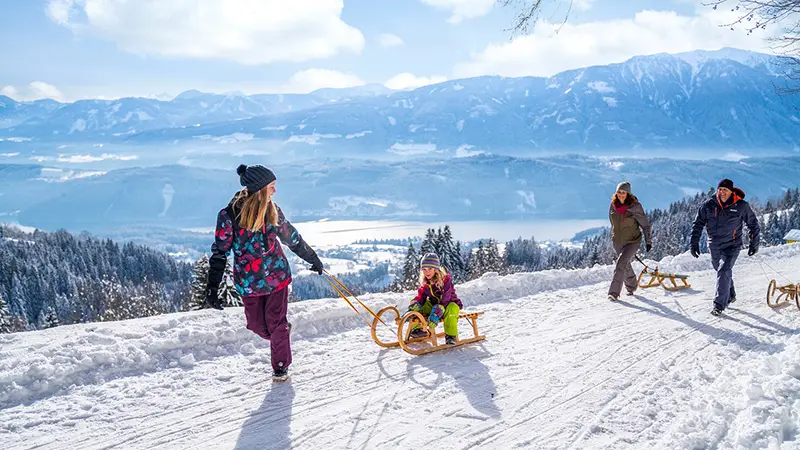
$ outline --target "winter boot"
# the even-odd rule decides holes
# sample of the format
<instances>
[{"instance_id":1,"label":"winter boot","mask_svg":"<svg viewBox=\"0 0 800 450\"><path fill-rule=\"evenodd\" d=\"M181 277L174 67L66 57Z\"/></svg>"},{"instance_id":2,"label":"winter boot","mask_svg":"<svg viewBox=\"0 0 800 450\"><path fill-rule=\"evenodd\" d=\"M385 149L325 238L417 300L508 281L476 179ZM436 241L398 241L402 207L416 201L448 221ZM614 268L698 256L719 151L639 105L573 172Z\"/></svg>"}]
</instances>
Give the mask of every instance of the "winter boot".
<instances>
[{"instance_id":1,"label":"winter boot","mask_svg":"<svg viewBox=\"0 0 800 450\"><path fill-rule=\"evenodd\" d=\"M635 294L635 290L626 289L626 294L629 296L634 296Z\"/></svg>"},{"instance_id":2,"label":"winter boot","mask_svg":"<svg viewBox=\"0 0 800 450\"><path fill-rule=\"evenodd\" d=\"M421 327L417 327L413 329L412 328L411 334L410 332L409 338L415 339L416 338L424 338L429 336L429 335L428 331Z\"/></svg>"},{"instance_id":3,"label":"winter boot","mask_svg":"<svg viewBox=\"0 0 800 450\"><path fill-rule=\"evenodd\" d=\"M445 340L445 344L448 345L456 345L456 337L454 336L446 335Z\"/></svg>"},{"instance_id":4,"label":"winter boot","mask_svg":"<svg viewBox=\"0 0 800 450\"><path fill-rule=\"evenodd\" d=\"M731 296L728 303L729 305L735 302L736 300L736 296Z\"/></svg>"},{"instance_id":5,"label":"winter boot","mask_svg":"<svg viewBox=\"0 0 800 450\"><path fill-rule=\"evenodd\" d=\"M281 368L273 370L273 373L272 377L274 382L281 382L285 381L289 378L288 369L289 368Z\"/></svg>"},{"instance_id":6,"label":"winter boot","mask_svg":"<svg viewBox=\"0 0 800 450\"><path fill-rule=\"evenodd\" d=\"M618 300L618 296L611 294L608 295L608 300L611 301L616 301Z\"/></svg>"},{"instance_id":7,"label":"winter boot","mask_svg":"<svg viewBox=\"0 0 800 450\"><path fill-rule=\"evenodd\" d=\"M712 311L711 314L715 316L721 316L723 312L723 310L715 306Z\"/></svg>"}]
</instances>

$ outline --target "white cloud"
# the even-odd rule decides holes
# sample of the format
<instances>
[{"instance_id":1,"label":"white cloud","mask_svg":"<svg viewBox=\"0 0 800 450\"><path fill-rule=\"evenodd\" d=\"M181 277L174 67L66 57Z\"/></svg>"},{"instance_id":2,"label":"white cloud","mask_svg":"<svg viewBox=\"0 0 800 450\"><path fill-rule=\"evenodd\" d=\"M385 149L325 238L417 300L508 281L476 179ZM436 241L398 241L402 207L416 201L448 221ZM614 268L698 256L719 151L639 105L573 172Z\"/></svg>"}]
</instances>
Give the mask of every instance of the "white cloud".
<instances>
[{"instance_id":1,"label":"white cloud","mask_svg":"<svg viewBox=\"0 0 800 450\"><path fill-rule=\"evenodd\" d=\"M419 77L409 72L405 72L396 75L385 82L384 86L391 89L398 90L413 89L427 85L439 83L447 81L446 77L438 75L434 75L430 77Z\"/></svg>"},{"instance_id":2,"label":"white cloud","mask_svg":"<svg viewBox=\"0 0 800 450\"><path fill-rule=\"evenodd\" d=\"M469 150L474 147L471 145L465 144L456 149L455 158L461 158L470 157L480 155L486 152L475 150Z\"/></svg>"},{"instance_id":3,"label":"white cloud","mask_svg":"<svg viewBox=\"0 0 800 450\"><path fill-rule=\"evenodd\" d=\"M19 94L18 93L17 89L12 86L8 85L0 89L0 95L4 95L7 96L11 98L15 98Z\"/></svg>"},{"instance_id":4,"label":"white cloud","mask_svg":"<svg viewBox=\"0 0 800 450\"><path fill-rule=\"evenodd\" d=\"M291 76L288 82L280 88L280 92L291 93L307 93L322 88L344 88L361 86L366 83L356 75L327 69L312 68L297 72Z\"/></svg>"},{"instance_id":5,"label":"white cloud","mask_svg":"<svg viewBox=\"0 0 800 450\"><path fill-rule=\"evenodd\" d=\"M470 61L457 64L453 69L456 78L493 74L512 77L525 76L550 76L561 71L594 65L622 62L636 55L685 52L699 49L714 50L727 46L757 51L768 51L768 44L763 38L777 34L777 30L769 30L749 36L742 30L733 31L720 25L730 23L735 17L729 12L714 11L707 8L699 10L696 16L683 16L671 11L640 11L631 19L621 19L565 25L541 22L532 34L517 38L508 43L488 45L482 52L473 55Z\"/></svg>"},{"instance_id":6,"label":"white cloud","mask_svg":"<svg viewBox=\"0 0 800 450\"><path fill-rule=\"evenodd\" d=\"M5 95L17 101L29 101L47 98L63 102L65 97L56 86L40 81L34 81L25 86L17 87L9 85L0 89L0 94Z\"/></svg>"},{"instance_id":7,"label":"white cloud","mask_svg":"<svg viewBox=\"0 0 800 450\"><path fill-rule=\"evenodd\" d=\"M399 36L389 33L384 33L379 36L379 42L381 46L385 47L389 47L400 46L404 44L404 41Z\"/></svg>"},{"instance_id":8,"label":"white cloud","mask_svg":"<svg viewBox=\"0 0 800 450\"><path fill-rule=\"evenodd\" d=\"M579 11L586 11L590 9L596 0L573 0L572 5L572 10Z\"/></svg>"},{"instance_id":9,"label":"white cloud","mask_svg":"<svg viewBox=\"0 0 800 450\"><path fill-rule=\"evenodd\" d=\"M455 24L467 19L484 16L490 12L496 0L419 0L423 3L438 9L451 11L452 15L447 22Z\"/></svg>"},{"instance_id":10,"label":"white cloud","mask_svg":"<svg viewBox=\"0 0 800 450\"><path fill-rule=\"evenodd\" d=\"M123 50L140 55L155 55L167 57L230 60L245 64L265 64L279 61L300 62L333 56L343 51L358 53L364 48L364 36L360 31L341 20L343 0L140 0L50 0L47 6L47 15L54 22L72 29L75 33L92 35L115 43Z\"/></svg>"}]
</instances>

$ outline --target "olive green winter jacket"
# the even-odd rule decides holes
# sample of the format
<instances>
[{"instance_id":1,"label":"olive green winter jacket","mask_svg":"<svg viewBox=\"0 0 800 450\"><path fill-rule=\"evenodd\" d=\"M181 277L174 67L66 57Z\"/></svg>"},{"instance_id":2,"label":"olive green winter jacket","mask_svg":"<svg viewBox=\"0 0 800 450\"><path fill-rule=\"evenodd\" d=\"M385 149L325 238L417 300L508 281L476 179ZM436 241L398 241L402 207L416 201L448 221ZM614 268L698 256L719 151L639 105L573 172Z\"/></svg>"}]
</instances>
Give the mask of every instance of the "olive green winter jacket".
<instances>
[{"instance_id":1,"label":"olive green winter jacket","mask_svg":"<svg viewBox=\"0 0 800 450\"><path fill-rule=\"evenodd\" d=\"M622 244L641 243L643 232L646 243L652 243L651 238L651 226L642 206L634 196L632 203L626 206L622 205L617 205L612 201L609 208L609 217L611 224L611 230L612 242L615 244Z\"/></svg>"}]
</instances>

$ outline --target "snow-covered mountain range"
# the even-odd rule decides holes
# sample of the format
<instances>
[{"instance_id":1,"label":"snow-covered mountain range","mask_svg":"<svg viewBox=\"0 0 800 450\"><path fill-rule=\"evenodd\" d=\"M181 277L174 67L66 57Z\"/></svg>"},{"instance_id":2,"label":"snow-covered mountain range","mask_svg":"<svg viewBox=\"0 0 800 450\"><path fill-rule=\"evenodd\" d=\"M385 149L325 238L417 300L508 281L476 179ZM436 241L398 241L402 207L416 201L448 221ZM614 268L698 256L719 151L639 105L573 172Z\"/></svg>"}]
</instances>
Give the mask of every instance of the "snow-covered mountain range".
<instances>
[{"instance_id":1,"label":"snow-covered mountain range","mask_svg":"<svg viewBox=\"0 0 800 450\"><path fill-rule=\"evenodd\" d=\"M302 95L221 95L187 91L170 101L128 97L114 101L85 100L63 105L49 100L21 103L0 96L0 137L28 138L37 141L81 141L177 144L228 136L267 141L292 149L310 147L336 156L338 150L358 151L367 154L388 153L406 155L424 152L515 151L525 155L563 150L612 150L660 148L701 148L760 149L800 151L800 100L795 96L781 95L775 90L787 68L774 56L727 48L715 52L699 51L673 55L661 54L634 57L622 63L566 71L547 78L534 77L508 78L492 76L453 80L408 91L390 91L379 86L324 90Z\"/></svg>"}]
</instances>

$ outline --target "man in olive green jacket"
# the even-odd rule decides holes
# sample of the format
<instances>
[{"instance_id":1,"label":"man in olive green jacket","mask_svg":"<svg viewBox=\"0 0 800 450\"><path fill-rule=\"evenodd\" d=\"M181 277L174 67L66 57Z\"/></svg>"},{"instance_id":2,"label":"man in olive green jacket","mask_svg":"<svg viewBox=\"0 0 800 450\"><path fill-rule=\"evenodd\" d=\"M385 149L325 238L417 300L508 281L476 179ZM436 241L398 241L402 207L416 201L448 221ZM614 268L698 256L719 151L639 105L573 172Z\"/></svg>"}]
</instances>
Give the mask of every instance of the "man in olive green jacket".
<instances>
[{"instance_id":1,"label":"man in olive green jacket","mask_svg":"<svg viewBox=\"0 0 800 450\"><path fill-rule=\"evenodd\" d=\"M631 262L641 245L643 234L645 240L647 253L652 249L651 226L642 206L637 199L631 192L631 185L627 182L621 182L617 187L617 191L612 199L609 211L609 217L611 224L611 233L613 247L617 255L617 259L612 282L608 292L608 299L612 301L618 300L624 282L628 295L633 295L638 286L636 275L631 266Z\"/></svg>"}]
</instances>

